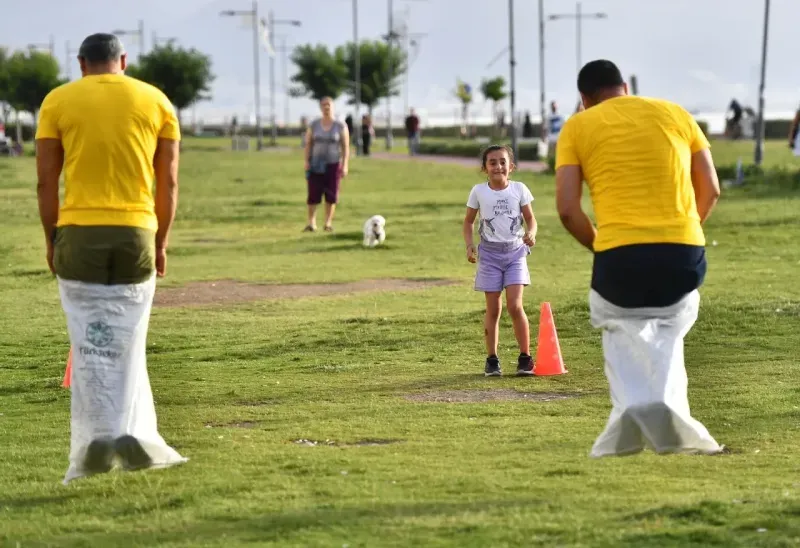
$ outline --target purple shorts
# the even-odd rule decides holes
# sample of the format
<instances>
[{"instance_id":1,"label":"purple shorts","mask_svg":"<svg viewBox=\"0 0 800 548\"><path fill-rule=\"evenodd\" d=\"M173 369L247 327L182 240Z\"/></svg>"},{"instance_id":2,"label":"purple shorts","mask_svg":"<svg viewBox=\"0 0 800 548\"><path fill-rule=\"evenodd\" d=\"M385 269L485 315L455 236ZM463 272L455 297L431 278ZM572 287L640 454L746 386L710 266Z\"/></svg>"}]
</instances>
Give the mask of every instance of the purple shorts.
<instances>
[{"instance_id":1,"label":"purple shorts","mask_svg":"<svg viewBox=\"0 0 800 548\"><path fill-rule=\"evenodd\" d=\"M326 173L322 174L309 173L307 181L308 185L308 189L307 204L312 205L320 204L324 195L326 203L337 204L338 200L339 189L341 176L339 163L327 164Z\"/></svg>"},{"instance_id":2,"label":"purple shorts","mask_svg":"<svg viewBox=\"0 0 800 548\"><path fill-rule=\"evenodd\" d=\"M499 243L482 241L478 247L478 266L475 278L474 290L484 292L502 292L508 285L530 285L530 276L527 263L527 257L530 253L530 248L523 243Z\"/></svg>"}]
</instances>

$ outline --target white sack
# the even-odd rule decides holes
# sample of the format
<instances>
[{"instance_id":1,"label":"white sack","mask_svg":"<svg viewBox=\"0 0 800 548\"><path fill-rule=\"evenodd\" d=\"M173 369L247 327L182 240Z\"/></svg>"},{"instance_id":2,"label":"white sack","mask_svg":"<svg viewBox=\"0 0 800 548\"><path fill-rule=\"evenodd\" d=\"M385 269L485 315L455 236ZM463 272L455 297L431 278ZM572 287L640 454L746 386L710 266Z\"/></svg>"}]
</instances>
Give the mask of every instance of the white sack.
<instances>
[{"instance_id":1,"label":"white sack","mask_svg":"<svg viewBox=\"0 0 800 548\"><path fill-rule=\"evenodd\" d=\"M127 434L135 437L152 460L151 467L160 468L188 461L167 444L158 433L156 414L146 366L146 340L155 286L155 276L141 284L119 285L90 284L58 278L60 295L67 320L70 340L73 349L71 387L71 437L70 464L64 480L65 484L74 479L88 475L83 465L88 445L92 440L107 437L114 439Z\"/></svg>"},{"instance_id":2,"label":"white sack","mask_svg":"<svg viewBox=\"0 0 800 548\"><path fill-rule=\"evenodd\" d=\"M697 319L699 307L699 292L695 290L671 307L626 309L611 304L592 289L589 297L592 326L603 330L602 338L605 361L605 373L608 380L613 407L605 429L595 442L591 452L592 457L633 454L649 447L657 453L716 453L722 449L701 423L691 417L687 393L688 381L684 364L684 338Z\"/></svg>"}]
</instances>

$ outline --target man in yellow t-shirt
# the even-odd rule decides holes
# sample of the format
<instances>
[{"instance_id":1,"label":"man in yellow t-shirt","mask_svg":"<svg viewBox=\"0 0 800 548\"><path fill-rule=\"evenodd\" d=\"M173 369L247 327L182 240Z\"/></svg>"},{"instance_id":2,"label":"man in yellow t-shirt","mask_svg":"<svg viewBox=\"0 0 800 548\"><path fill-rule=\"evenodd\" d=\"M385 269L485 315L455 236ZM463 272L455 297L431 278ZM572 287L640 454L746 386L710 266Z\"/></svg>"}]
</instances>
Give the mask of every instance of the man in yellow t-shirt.
<instances>
[{"instance_id":1,"label":"man in yellow t-shirt","mask_svg":"<svg viewBox=\"0 0 800 548\"><path fill-rule=\"evenodd\" d=\"M606 428L593 447L592 456L640 452L646 445L658 452L718 452L720 447L703 426L689 415L682 341L697 319L699 294L706 272L703 225L721 193L708 141L693 117L679 105L663 100L631 96L618 68L608 60L588 62L579 73L578 86L585 110L572 116L563 126L556 150L557 208L563 225L579 243L594 252L590 297L592 325L603 330L603 347L614 407ZM581 208L582 181L588 185L597 228Z\"/></svg>"},{"instance_id":2,"label":"man in yellow t-shirt","mask_svg":"<svg viewBox=\"0 0 800 548\"><path fill-rule=\"evenodd\" d=\"M41 105L36 136L39 208L45 235L48 268L57 276L72 343L73 432L70 470L66 479L110 470L115 453L129 470L164 464L156 434L148 440L139 440L120 423L136 424L136 413L153 411L151 394L138 401L112 392L103 394L111 381L99 381L96 375L112 375L122 370L117 386L122 386L135 375L131 383L149 394L149 382L144 386L140 372L128 373L145 362L145 340L156 275L163 276L166 271L166 251L177 202L180 127L171 103L159 89L124 75L127 60L119 40L113 35L97 34L86 37L79 50L82 78L59 87L48 94ZM101 406L100 400L125 400L128 409ZM59 205L59 178L64 171L64 203ZM89 441L81 437L87 432L94 432Z\"/></svg>"}]
</instances>

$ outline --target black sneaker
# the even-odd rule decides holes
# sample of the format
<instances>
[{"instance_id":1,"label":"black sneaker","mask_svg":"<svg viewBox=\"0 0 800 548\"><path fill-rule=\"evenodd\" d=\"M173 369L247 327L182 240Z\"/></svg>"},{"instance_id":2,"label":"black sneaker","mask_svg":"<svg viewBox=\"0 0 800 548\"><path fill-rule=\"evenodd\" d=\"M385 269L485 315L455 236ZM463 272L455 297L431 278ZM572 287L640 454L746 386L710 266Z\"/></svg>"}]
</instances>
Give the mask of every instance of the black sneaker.
<instances>
[{"instance_id":1,"label":"black sneaker","mask_svg":"<svg viewBox=\"0 0 800 548\"><path fill-rule=\"evenodd\" d=\"M500 376L501 374L500 362L497 356L490 356L486 359L485 370L485 376Z\"/></svg>"},{"instance_id":2,"label":"black sneaker","mask_svg":"<svg viewBox=\"0 0 800 548\"><path fill-rule=\"evenodd\" d=\"M109 472L113 468L114 447L110 438L94 439L89 445L83 462L83 466L86 471L91 474L97 474Z\"/></svg>"},{"instance_id":3,"label":"black sneaker","mask_svg":"<svg viewBox=\"0 0 800 548\"><path fill-rule=\"evenodd\" d=\"M130 435L125 435L116 439L114 443L114 447L122 462L124 470L133 471L148 468L152 465L152 460L136 438Z\"/></svg>"},{"instance_id":4,"label":"black sneaker","mask_svg":"<svg viewBox=\"0 0 800 548\"><path fill-rule=\"evenodd\" d=\"M518 356L517 376L530 376L534 374L534 363L533 359L530 355L526 354L520 354L519 358Z\"/></svg>"}]
</instances>

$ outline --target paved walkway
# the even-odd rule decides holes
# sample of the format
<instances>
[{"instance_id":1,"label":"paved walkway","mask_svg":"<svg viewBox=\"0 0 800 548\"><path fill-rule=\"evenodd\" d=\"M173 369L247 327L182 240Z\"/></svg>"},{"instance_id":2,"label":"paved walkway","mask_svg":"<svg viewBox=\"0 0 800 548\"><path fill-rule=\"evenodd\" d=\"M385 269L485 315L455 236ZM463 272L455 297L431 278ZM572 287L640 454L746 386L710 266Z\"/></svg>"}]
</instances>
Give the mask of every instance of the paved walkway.
<instances>
[{"instance_id":1,"label":"paved walkway","mask_svg":"<svg viewBox=\"0 0 800 548\"><path fill-rule=\"evenodd\" d=\"M453 156L427 155L410 156L407 154L396 154L385 152L373 152L370 157L385 160L394 160L414 162L423 162L445 164L457 165L479 169L480 167L478 158L457 157ZM532 171L538 173L546 171L549 168L545 162L533 161L521 161L517 163L518 170Z\"/></svg>"}]
</instances>

